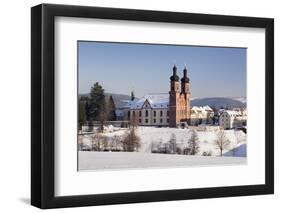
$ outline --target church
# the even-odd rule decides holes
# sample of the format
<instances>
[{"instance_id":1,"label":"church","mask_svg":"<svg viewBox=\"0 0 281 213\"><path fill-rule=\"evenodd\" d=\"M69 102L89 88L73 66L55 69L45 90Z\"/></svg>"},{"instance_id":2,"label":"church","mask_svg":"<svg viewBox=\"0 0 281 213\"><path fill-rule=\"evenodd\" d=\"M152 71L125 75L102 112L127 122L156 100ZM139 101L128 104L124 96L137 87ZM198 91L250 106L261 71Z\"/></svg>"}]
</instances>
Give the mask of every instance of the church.
<instances>
[{"instance_id":1,"label":"church","mask_svg":"<svg viewBox=\"0 0 281 213\"><path fill-rule=\"evenodd\" d=\"M172 76L170 78L170 89L169 93L148 94L138 100L128 101L124 108L124 120L127 120L136 125L147 126L166 126L173 127L184 126L190 123L190 115L191 111L190 104L190 80L187 76L187 71L186 66L183 71L183 76L181 79L177 74L177 68L174 64Z\"/></svg>"}]
</instances>

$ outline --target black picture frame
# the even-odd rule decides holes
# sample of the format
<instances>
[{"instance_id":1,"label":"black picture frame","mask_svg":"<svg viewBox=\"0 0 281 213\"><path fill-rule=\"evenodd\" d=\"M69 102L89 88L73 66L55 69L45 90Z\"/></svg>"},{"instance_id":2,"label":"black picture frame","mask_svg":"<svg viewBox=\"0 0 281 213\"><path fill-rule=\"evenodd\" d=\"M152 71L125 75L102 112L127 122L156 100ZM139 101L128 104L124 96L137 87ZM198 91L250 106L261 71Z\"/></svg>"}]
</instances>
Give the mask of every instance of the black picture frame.
<instances>
[{"instance_id":1,"label":"black picture frame","mask_svg":"<svg viewBox=\"0 0 281 213\"><path fill-rule=\"evenodd\" d=\"M97 7L75 6L46 4L42 4L31 8L31 204L42 209L53 208L115 204L149 202L205 198L214 198L223 197L268 194L274 193L274 20L270 18L263 18L216 15L171 12L107 8ZM54 61L55 57L54 30L54 21L57 16L70 17L93 18L154 22L191 24L246 27L257 28L264 28L266 33L265 63L265 86L266 102L265 119L266 123L265 148L265 184L257 185L231 186L207 188L169 190L121 193L63 196L57 197L54 195L55 183L54 157L55 109Z\"/></svg>"}]
</instances>

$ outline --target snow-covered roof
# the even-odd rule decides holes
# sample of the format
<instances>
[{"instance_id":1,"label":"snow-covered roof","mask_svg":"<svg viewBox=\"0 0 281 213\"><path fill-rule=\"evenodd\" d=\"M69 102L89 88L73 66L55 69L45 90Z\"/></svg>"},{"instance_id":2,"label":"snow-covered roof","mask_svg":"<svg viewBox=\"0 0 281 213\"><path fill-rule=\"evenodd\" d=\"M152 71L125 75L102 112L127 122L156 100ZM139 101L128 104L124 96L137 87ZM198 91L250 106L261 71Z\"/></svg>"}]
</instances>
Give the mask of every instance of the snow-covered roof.
<instances>
[{"instance_id":1,"label":"snow-covered roof","mask_svg":"<svg viewBox=\"0 0 281 213\"><path fill-rule=\"evenodd\" d=\"M214 111L207 105L203 107L205 109L203 110L210 111Z\"/></svg>"},{"instance_id":2,"label":"snow-covered roof","mask_svg":"<svg viewBox=\"0 0 281 213\"><path fill-rule=\"evenodd\" d=\"M165 93L158 93L154 94L148 94L144 96L138 100L134 101L128 101L128 103L126 105L127 108L134 109L141 109L146 101L148 102L151 108L168 108L169 106L169 94Z\"/></svg>"},{"instance_id":3,"label":"snow-covered roof","mask_svg":"<svg viewBox=\"0 0 281 213\"><path fill-rule=\"evenodd\" d=\"M192 110L196 112L211 111L214 111L207 105L205 106L201 107L203 106L198 107L200 106L194 106L193 105Z\"/></svg>"},{"instance_id":4,"label":"snow-covered roof","mask_svg":"<svg viewBox=\"0 0 281 213\"><path fill-rule=\"evenodd\" d=\"M221 113L226 113L231 116L237 116L241 115L241 113L233 110L225 110Z\"/></svg>"}]
</instances>

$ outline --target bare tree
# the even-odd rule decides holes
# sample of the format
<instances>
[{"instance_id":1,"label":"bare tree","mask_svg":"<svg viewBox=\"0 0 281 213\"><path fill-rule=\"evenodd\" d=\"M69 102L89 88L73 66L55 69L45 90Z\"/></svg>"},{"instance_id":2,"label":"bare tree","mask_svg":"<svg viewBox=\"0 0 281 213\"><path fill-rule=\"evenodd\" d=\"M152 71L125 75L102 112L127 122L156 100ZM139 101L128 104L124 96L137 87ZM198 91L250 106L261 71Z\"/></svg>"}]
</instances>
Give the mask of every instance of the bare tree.
<instances>
[{"instance_id":1,"label":"bare tree","mask_svg":"<svg viewBox=\"0 0 281 213\"><path fill-rule=\"evenodd\" d=\"M94 151L104 151L109 150L109 146L110 144L108 138L109 137L104 136L99 132L96 133L91 135L90 139L91 141L91 150Z\"/></svg>"},{"instance_id":2,"label":"bare tree","mask_svg":"<svg viewBox=\"0 0 281 213\"><path fill-rule=\"evenodd\" d=\"M103 105L105 106L101 109L100 110L98 117L100 124L100 130L103 134L104 129L104 125L106 120L107 120L108 115L108 111L106 105Z\"/></svg>"},{"instance_id":3,"label":"bare tree","mask_svg":"<svg viewBox=\"0 0 281 213\"><path fill-rule=\"evenodd\" d=\"M230 142L226 136L226 135L223 129L220 129L216 134L216 138L214 142L215 145L218 150L219 148L220 154L220 156L222 156L223 150L227 149L228 147L229 149Z\"/></svg>"},{"instance_id":4,"label":"bare tree","mask_svg":"<svg viewBox=\"0 0 281 213\"><path fill-rule=\"evenodd\" d=\"M131 124L133 128L137 128L138 124L138 119L136 115L135 114L134 112L131 119Z\"/></svg>"},{"instance_id":5,"label":"bare tree","mask_svg":"<svg viewBox=\"0 0 281 213\"><path fill-rule=\"evenodd\" d=\"M120 136L116 135L115 134L112 138L110 145L110 150L113 151L113 150L116 151L120 148L119 147L121 140Z\"/></svg>"},{"instance_id":6,"label":"bare tree","mask_svg":"<svg viewBox=\"0 0 281 213\"><path fill-rule=\"evenodd\" d=\"M175 154L176 152L176 136L173 132L171 135L171 137L169 141L169 147L167 151L169 152L167 153L170 153Z\"/></svg>"},{"instance_id":7,"label":"bare tree","mask_svg":"<svg viewBox=\"0 0 281 213\"><path fill-rule=\"evenodd\" d=\"M109 150L109 141L107 137L105 136L104 135L101 139L101 147L103 151Z\"/></svg>"},{"instance_id":8,"label":"bare tree","mask_svg":"<svg viewBox=\"0 0 281 213\"><path fill-rule=\"evenodd\" d=\"M91 138L91 150L94 151L100 151L101 136L99 132L95 132L97 133L92 134L90 138Z\"/></svg>"},{"instance_id":9,"label":"bare tree","mask_svg":"<svg viewBox=\"0 0 281 213\"><path fill-rule=\"evenodd\" d=\"M136 131L134 127L135 126L131 127L125 135L124 139L123 140L123 150L126 151L130 152L137 151L138 151L138 150L141 146L140 139L138 135L137 136Z\"/></svg>"},{"instance_id":10,"label":"bare tree","mask_svg":"<svg viewBox=\"0 0 281 213\"><path fill-rule=\"evenodd\" d=\"M199 140L198 135L196 130L191 130L191 135L188 141L189 154L192 155L194 155L198 153L199 151Z\"/></svg>"}]
</instances>

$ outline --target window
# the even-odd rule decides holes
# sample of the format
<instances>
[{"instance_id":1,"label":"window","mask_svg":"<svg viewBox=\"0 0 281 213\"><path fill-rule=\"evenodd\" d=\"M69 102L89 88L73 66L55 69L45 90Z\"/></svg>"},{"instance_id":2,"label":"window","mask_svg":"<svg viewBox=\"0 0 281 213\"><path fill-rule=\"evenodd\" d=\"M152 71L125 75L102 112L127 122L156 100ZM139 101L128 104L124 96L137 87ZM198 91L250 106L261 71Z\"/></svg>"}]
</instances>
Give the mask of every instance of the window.
<instances>
[{"instance_id":1,"label":"window","mask_svg":"<svg viewBox=\"0 0 281 213\"><path fill-rule=\"evenodd\" d=\"M167 123L169 123L169 119L167 119Z\"/></svg>"},{"instance_id":2,"label":"window","mask_svg":"<svg viewBox=\"0 0 281 213\"><path fill-rule=\"evenodd\" d=\"M128 111L128 119L130 119L130 111Z\"/></svg>"},{"instance_id":3,"label":"window","mask_svg":"<svg viewBox=\"0 0 281 213\"><path fill-rule=\"evenodd\" d=\"M145 115L147 118L148 114L148 110L145 111Z\"/></svg>"},{"instance_id":4,"label":"window","mask_svg":"<svg viewBox=\"0 0 281 213\"><path fill-rule=\"evenodd\" d=\"M139 116L141 117L142 116L142 112L140 110L139 112Z\"/></svg>"},{"instance_id":5,"label":"window","mask_svg":"<svg viewBox=\"0 0 281 213\"><path fill-rule=\"evenodd\" d=\"M148 119L145 119L145 123L148 123Z\"/></svg>"},{"instance_id":6,"label":"window","mask_svg":"<svg viewBox=\"0 0 281 213\"><path fill-rule=\"evenodd\" d=\"M156 115L156 111L153 111L154 115L155 118Z\"/></svg>"},{"instance_id":7,"label":"window","mask_svg":"<svg viewBox=\"0 0 281 213\"><path fill-rule=\"evenodd\" d=\"M153 122L156 123L156 119L153 119Z\"/></svg>"},{"instance_id":8,"label":"window","mask_svg":"<svg viewBox=\"0 0 281 213\"><path fill-rule=\"evenodd\" d=\"M142 121L143 120L139 119L139 123L142 123Z\"/></svg>"},{"instance_id":9,"label":"window","mask_svg":"<svg viewBox=\"0 0 281 213\"><path fill-rule=\"evenodd\" d=\"M133 111L133 117L135 117L135 111Z\"/></svg>"},{"instance_id":10,"label":"window","mask_svg":"<svg viewBox=\"0 0 281 213\"><path fill-rule=\"evenodd\" d=\"M167 112L167 116L169 116L169 109Z\"/></svg>"},{"instance_id":11,"label":"window","mask_svg":"<svg viewBox=\"0 0 281 213\"><path fill-rule=\"evenodd\" d=\"M160 123L162 123L162 117L160 120Z\"/></svg>"},{"instance_id":12,"label":"window","mask_svg":"<svg viewBox=\"0 0 281 213\"><path fill-rule=\"evenodd\" d=\"M160 114L161 118L163 115L163 111L161 109Z\"/></svg>"}]
</instances>

